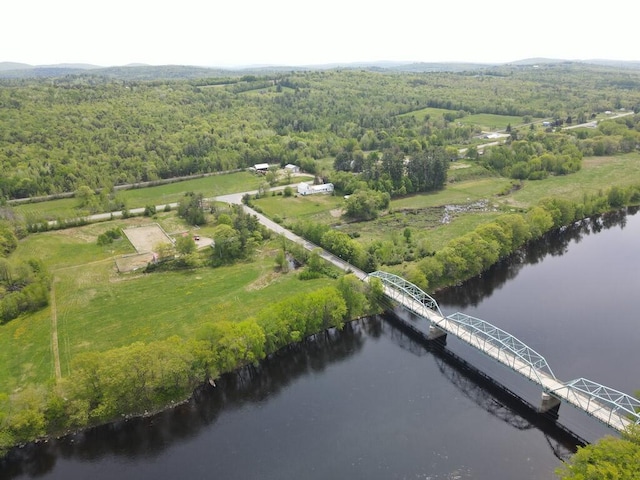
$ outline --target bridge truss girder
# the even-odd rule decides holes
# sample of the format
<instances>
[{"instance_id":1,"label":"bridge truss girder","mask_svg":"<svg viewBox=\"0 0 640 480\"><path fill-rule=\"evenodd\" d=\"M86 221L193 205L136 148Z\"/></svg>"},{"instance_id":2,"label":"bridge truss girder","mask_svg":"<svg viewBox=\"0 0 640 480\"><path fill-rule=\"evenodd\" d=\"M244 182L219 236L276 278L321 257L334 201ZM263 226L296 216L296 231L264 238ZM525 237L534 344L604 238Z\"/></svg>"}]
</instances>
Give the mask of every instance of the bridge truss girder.
<instances>
[{"instance_id":1,"label":"bridge truss girder","mask_svg":"<svg viewBox=\"0 0 640 480\"><path fill-rule=\"evenodd\" d=\"M494 325L481 319L458 312L446 317L446 323L450 322L457 326L464 327L467 331L471 330L475 338L484 344L488 344L502 351L507 351L519 359L525 366L508 365L517 372L523 374L528 378L524 370L526 369L538 379L538 383L543 384L542 379L539 374L541 372L555 379L556 379L551 368L544 357L514 336Z\"/></svg>"},{"instance_id":2,"label":"bridge truss girder","mask_svg":"<svg viewBox=\"0 0 640 480\"><path fill-rule=\"evenodd\" d=\"M415 285L399 276L381 271L377 271L368 275L380 279L384 285L417 302L443 319L438 325L430 319L433 325L462 339L457 332L463 327L468 335L470 331L476 342L466 342L473 346L480 345L484 342L502 351L506 351L517 357L525 367L513 365L498 358L499 361L531 380L531 374L537 378L537 382L541 385L552 395L568 402L613 427L612 421L607 422L593 414L593 407L589 410L592 403L609 414L609 419L616 417L640 426L640 400L626 394L584 378L563 382L556 378L544 357L511 334L483 320L459 312L445 317L434 299ZM550 377L563 386L550 390L545 388L541 376ZM586 405L584 400L579 394L587 397ZM491 357L486 351L479 350Z\"/></svg>"},{"instance_id":3,"label":"bridge truss girder","mask_svg":"<svg viewBox=\"0 0 640 480\"><path fill-rule=\"evenodd\" d=\"M424 306L436 312L441 316L443 315L436 301L421 289L412 283L397 275L382 271L377 271L369 274L369 277L379 278L386 286L393 288L410 297Z\"/></svg>"},{"instance_id":4,"label":"bridge truss girder","mask_svg":"<svg viewBox=\"0 0 640 480\"><path fill-rule=\"evenodd\" d=\"M640 400L629 395L585 378L580 378L564 383L563 387L556 389L550 393L560 394L562 391L566 391L567 396L584 410L588 412L592 401L594 403L603 410L608 411L610 419L615 416L629 420L637 425L640 425ZM581 396L576 394L576 392L586 395L589 399L587 404L583 405L581 400Z\"/></svg>"}]
</instances>

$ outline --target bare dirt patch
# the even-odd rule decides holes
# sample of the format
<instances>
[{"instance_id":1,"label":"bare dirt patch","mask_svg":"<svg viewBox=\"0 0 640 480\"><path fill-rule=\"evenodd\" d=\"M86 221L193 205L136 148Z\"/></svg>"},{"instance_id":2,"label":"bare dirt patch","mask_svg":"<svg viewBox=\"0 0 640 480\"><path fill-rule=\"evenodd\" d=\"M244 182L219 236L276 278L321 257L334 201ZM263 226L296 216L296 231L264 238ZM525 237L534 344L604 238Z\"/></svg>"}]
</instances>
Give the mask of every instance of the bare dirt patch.
<instances>
[{"instance_id":1,"label":"bare dirt patch","mask_svg":"<svg viewBox=\"0 0 640 480\"><path fill-rule=\"evenodd\" d=\"M245 291L253 291L260 290L265 288L279 279L283 274L273 271L262 275L257 279L253 282L245 287Z\"/></svg>"},{"instance_id":2,"label":"bare dirt patch","mask_svg":"<svg viewBox=\"0 0 640 480\"><path fill-rule=\"evenodd\" d=\"M124 273L134 271L146 267L149 263L153 261L154 257L153 252L146 252L148 253L137 254L124 256L120 257L115 260L116 268L119 273Z\"/></svg>"},{"instance_id":3,"label":"bare dirt patch","mask_svg":"<svg viewBox=\"0 0 640 480\"><path fill-rule=\"evenodd\" d=\"M157 245L162 243L171 244L174 242L172 240L167 234L158 224L151 224L142 226L123 229L123 232L139 254L153 252L153 250Z\"/></svg>"}]
</instances>

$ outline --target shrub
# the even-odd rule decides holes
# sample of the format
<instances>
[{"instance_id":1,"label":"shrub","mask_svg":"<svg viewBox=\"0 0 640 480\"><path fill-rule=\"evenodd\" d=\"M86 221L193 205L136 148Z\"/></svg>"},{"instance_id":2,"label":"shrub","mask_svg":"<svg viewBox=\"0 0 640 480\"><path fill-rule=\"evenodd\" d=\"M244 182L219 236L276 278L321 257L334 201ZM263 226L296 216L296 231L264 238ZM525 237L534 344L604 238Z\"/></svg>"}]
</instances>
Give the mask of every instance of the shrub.
<instances>
[{"instance_id":1,"label":"shrub","mask_svg":"<svg viewBox=\"0 0 640 480\"><path fill-rule=\"evenodd\" d=\"M146 217L150 217L156 214L156 207L152 205L147 205L145 207L143 215Z\"/></svg>"}]
</instances>

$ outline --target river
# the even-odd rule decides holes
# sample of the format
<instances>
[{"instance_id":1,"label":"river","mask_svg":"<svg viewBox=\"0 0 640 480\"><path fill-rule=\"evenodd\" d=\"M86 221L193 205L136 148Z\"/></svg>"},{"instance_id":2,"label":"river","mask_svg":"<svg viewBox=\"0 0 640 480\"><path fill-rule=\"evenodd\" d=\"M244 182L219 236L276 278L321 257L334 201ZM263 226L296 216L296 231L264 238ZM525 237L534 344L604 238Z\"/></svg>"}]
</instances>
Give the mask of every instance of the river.
<instances>
[{"instance_id":1,"label":"river","mask_svg":"<svg viewBox=\"0 0 640 480\"><path fill-rule=\"evenodd\" d=\"M553 470L581 444L615 432L566 404L560 407L559 421L533 413L541 395L535 386L450 337L444 347L428 344L404 331L394 316L359 319L339 331L325 332L254 367L222 378L215 387L201 388L189 403L151 417L124 421L60 439L16 449L0 466L0 479L40 478L45 479L328 479L553 479ZM463 285L434 294L445 315L459 311L484 319L510 332L546 357L557 377L563 380L585 377L630 394L639 389L640 333L634 299L640 290L640 214L613 214L551 234L531 248ZM499 383L486 379L486 373Z\"/></svg>"}]
</instances>

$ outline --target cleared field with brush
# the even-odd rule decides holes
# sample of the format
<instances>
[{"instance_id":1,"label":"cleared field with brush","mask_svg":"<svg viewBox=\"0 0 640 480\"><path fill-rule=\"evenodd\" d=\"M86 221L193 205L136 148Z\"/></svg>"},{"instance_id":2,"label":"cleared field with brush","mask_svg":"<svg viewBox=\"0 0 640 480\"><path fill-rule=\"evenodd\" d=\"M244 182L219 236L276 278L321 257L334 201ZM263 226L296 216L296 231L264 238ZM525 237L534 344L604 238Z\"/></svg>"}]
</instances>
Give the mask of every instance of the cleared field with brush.
<instances>
[{"instance_id":1,"label":"cleared field with brush","mask_svg":"<svg viewBox=\"0 0 640 480\"><path fill-rule=\"evenodd\" d=\"M584 159L582 169L570 175L550 177L542 181L525 181L522 189L514 192L505 199L506 204L518 207L525 207L535 204L543 197L558 197L575 200L581 200L585 194L594 194L602 190L606 190L613 186L623 187L640 183L640 153L631 153L622 155L605 157L589 157Z\"/></svg>"},{"instance_id":2,"label":"cleared field with brush","mask_svg":"<svg viewBox=\"0 0 640 480\"><path fill-rule=\"evenodd\" d=\"M483 130L489 131L496 130L503 130L509 125L514 127L525 123L522 116L516 116L489 114L472 114L457 118L453 121L466 125L473 125L477 126ZM445 115L458 115L458 111L439 108L426 108L399 115L399 117L414 117L421 122L427 118L432 119L441 118Z\"/></svg>"}]
</instances>

